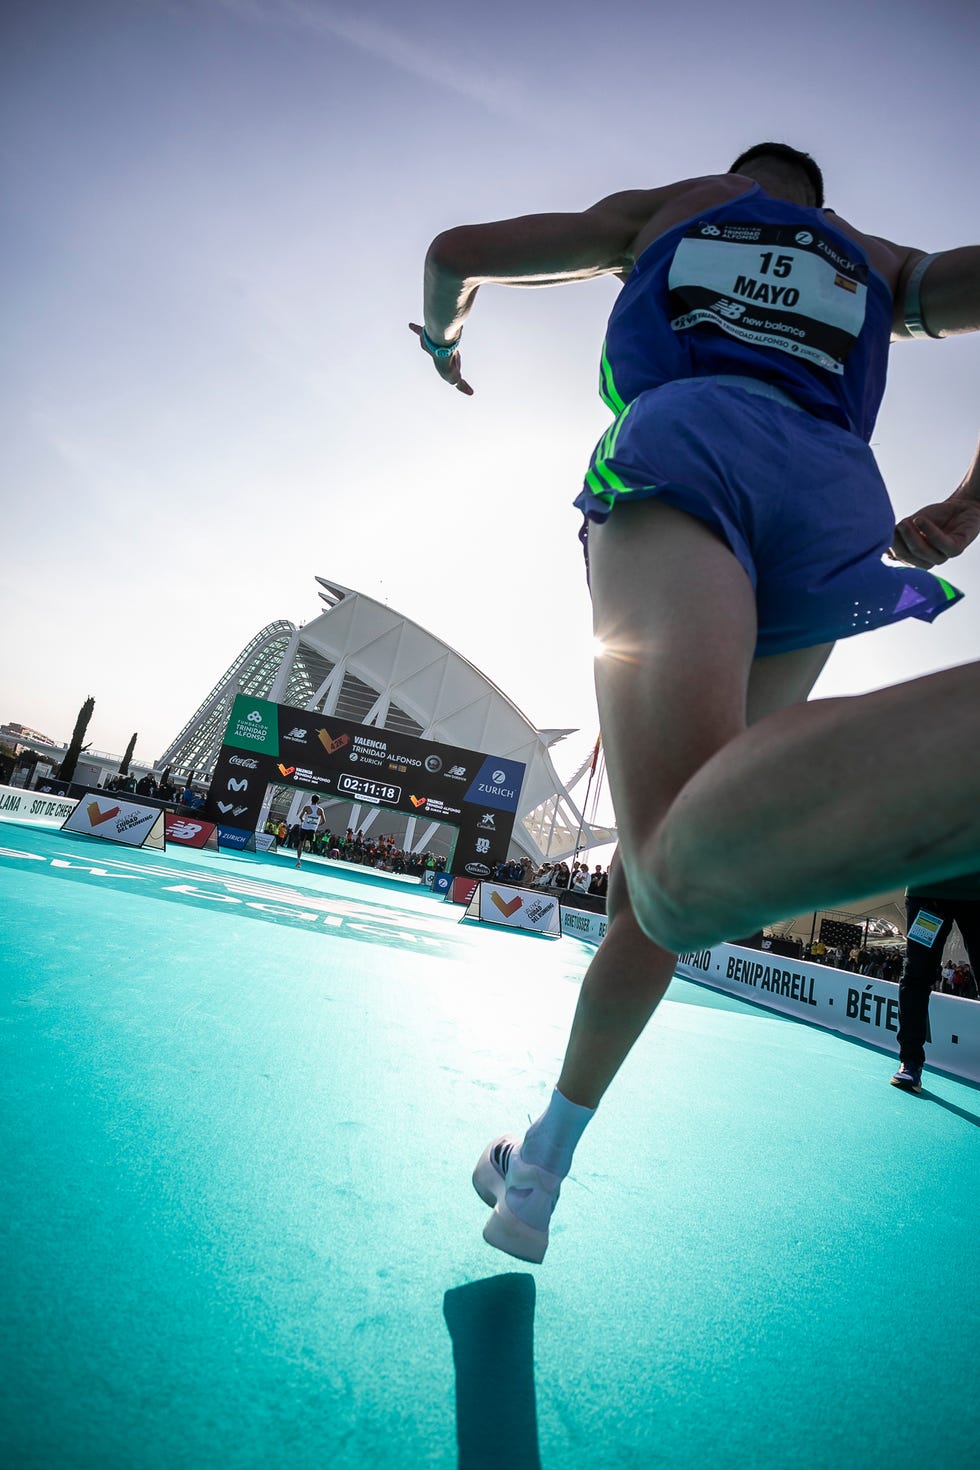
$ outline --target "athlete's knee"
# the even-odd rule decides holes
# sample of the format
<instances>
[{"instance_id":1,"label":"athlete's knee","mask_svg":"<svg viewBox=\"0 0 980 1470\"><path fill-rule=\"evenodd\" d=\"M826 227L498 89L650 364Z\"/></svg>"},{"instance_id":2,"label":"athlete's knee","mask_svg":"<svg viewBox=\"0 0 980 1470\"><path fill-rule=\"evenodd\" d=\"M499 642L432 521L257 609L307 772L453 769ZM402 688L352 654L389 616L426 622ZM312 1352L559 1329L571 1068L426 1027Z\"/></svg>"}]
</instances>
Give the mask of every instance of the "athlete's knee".
<instances>
[{"instance_id":1,"label":"athlete's knee","mask_svg":"<svg viewBox=\"0 0 980 1470\"><path fill-rule=\"evenodd\" d=\"M647 938L664 949L677 953L684 953L689 949L690 917L686 911L683 894L674 892L664 873L655 871L648 862L641 874L634 877L631 891L634 896L633 906L636 919Z\"/></svg>"},{"instance_id":2,"label":"athlete's knee","mask_svg":"<svg viewBox=\"0 0 980 1470\"><path fill-rule=\"evenodd\" d=\"M651 838L629 875L630 894L636 919L646 936L656 944L676 954L686 953L718 941L724 934L730 882L715 888L712 862L691 859L682 844L671 843L662 828Z\"/></svg>"},{"instance_id":3,"label":"athlete's knee","mask_svg":"<svg viewBox=\"0 0 980 1470\"><path fill-rule=\"evenodd\" d=\"M606 950L616 949L620 953L630 950L643 955L641 970L648 967L651 948L649 938L639 922L632 902L621 853L617 850L610 866L606 905L607 929L603 943Z\"/></svg>"}]
</instances>

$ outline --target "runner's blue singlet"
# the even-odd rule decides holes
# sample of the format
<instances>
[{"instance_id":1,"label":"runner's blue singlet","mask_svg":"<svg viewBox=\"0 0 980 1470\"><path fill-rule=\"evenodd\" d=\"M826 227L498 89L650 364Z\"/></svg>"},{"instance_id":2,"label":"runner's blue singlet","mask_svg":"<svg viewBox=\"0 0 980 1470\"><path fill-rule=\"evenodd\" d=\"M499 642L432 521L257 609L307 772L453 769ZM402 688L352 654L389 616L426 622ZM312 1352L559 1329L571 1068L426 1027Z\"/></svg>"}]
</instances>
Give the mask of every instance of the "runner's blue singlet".
<instances>
[{"instance_id":1,"label":"runner's blue singlet","mask_svg":"<svg viewBox=\"0 0 980 1470\"><path fill-rule=\"evenodd\" d=\"M577 505L586 519L581 534L587 553L589 524L604 522L621 505L654 498L703 521L739 559L755 589L758 626L756 654L765 656L830 642L909 617L931 621L963 595L941 577L883 559L894 534L895 516L869 444L885 384L893 305L888 285L871 269L864 251L819 211L772 198L755 186L748 192L680 223L651 243L635 264L610 317L602 356L600 394L617 417L595 449Z\"/></svg>"},{"instance_id":2,"label":"runner's blue singlet","mask_svg":"<svg viewBox=\"0 0 980 1470\"><path fill-rule=\"evenodd\" d=\"M871 269L864 251L819 211L772 198L756 185L745 194L700 213L660 236L641 254L609 318L599 392L616 415L643 391L679 380L729 374L749 375L780 388L817 418L828 420L869 441L884 390L893 302L886 282Z\"/></svg>"}]
</instances>

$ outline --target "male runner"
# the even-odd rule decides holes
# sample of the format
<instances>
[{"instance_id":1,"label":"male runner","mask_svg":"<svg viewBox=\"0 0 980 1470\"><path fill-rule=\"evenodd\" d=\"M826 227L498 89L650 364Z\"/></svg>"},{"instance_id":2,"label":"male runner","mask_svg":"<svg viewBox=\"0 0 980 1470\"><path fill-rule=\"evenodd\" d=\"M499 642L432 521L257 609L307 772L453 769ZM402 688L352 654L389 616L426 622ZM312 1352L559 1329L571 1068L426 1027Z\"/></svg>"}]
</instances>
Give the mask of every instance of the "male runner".
<instances>
[{"instance_id":1,"label":"male runner","mask_svg":"<svg viewBox=\"0 0 980 1470\"><path fill-rule=\"evenodd\" d=\"M301 858L304 848L308 843L311 851L313 840L317 835L324 820L323 811L319 804L318 796L312 795L309 802L302 809L300 815L300 829L297 841L297 857L295 865L298 869L301 865Z\"/></svg>"},{"instance_id":2,"label":"male runner","mask_svg":"<svg viewBox=\"0 0 980 1470\"><path fill-rule=\"evenodd\" d=\"M547 214L449 230L434 239L426 257L424 325L411 325L443 381L469 395L459 356L459 335L481 284L548 285L614 274L624 281L602 348L600 393L617 417L596 448L577 504L584 512L596 636L609 652L596 665L597 698L621 843L609 886L607 934L584 980L561 1075L547 1110L521 1141L507 1134L487 1147L473 1175L477 1191L494 1210L483 1234L490 1243L522 1259L541 1261L559 1188L592 1111L667 988L677 952L705 947L805 909L831 907L911 880L941 879L974 866L980 853L980 764L976 756L980 665L973 664L854 699L805 702L835 639L910 616L931 620L960 594L929 571L963 550L980 532L980 452L950 499L926 508L897 527L868 443L884 386L889 339L944 335L980 329L980 246L929 255L862 232L823 208L823 178L810 156L767 142L739 156L728 173L613 195L580 214ZM873 781L876 820L867 822L862 799ZM892 540L905 567L880 560Z\"/></svg>"}]
</instances>

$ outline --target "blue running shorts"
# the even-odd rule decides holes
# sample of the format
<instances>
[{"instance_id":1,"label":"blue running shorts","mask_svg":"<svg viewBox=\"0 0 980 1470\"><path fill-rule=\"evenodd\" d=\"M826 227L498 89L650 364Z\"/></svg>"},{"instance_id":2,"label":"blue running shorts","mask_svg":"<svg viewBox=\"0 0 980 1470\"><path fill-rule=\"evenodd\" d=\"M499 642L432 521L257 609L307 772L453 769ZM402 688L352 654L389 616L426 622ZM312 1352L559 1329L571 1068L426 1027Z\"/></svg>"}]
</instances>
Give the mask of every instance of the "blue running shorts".
<instances>
[{"instance_id":1,"label":"blue running shorts","mask_svg":"<svg viewBox=\"0 0 980 1470\"><path fill-rule=\"evenodd\" d=\"M574 503L586 517L581 535L586 548L589 521L604 522L617 504L654 497L700 519L714 530L743 565L755 589L758 614L757 656L766 656L829 642L910 617L931 621L963 595L938 575L881 559L893 540L895 521L889 497L869 446L856 436L803 410L778 388L750 378L727 377L679 380L642 393L622 412L597 446L582 491Z\"/></svg>"}]
</instances>

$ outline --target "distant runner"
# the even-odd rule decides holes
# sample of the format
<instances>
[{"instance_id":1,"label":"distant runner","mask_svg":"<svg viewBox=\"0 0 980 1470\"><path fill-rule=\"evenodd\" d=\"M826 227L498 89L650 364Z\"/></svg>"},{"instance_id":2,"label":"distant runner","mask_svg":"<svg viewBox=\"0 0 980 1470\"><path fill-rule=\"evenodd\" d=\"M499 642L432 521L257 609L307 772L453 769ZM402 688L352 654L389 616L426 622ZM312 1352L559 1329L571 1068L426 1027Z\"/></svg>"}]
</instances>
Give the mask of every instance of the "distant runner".
<instances>
[{"instance_id":1,"label":"distant runner","mask_svg":"<svg viewBox=\"0 0 980 1470\"><path fill-rule=\"evenodd\" d=\"M297 841L297 857L295 865L298 869L301 865L301 857L304 849L308 844L311 851L314 838L318 835L324 820L324 813L319 804L319 797L312 795L308 804L303 807L300 813L300 829Z\"/></svg>"}]
</instances>

